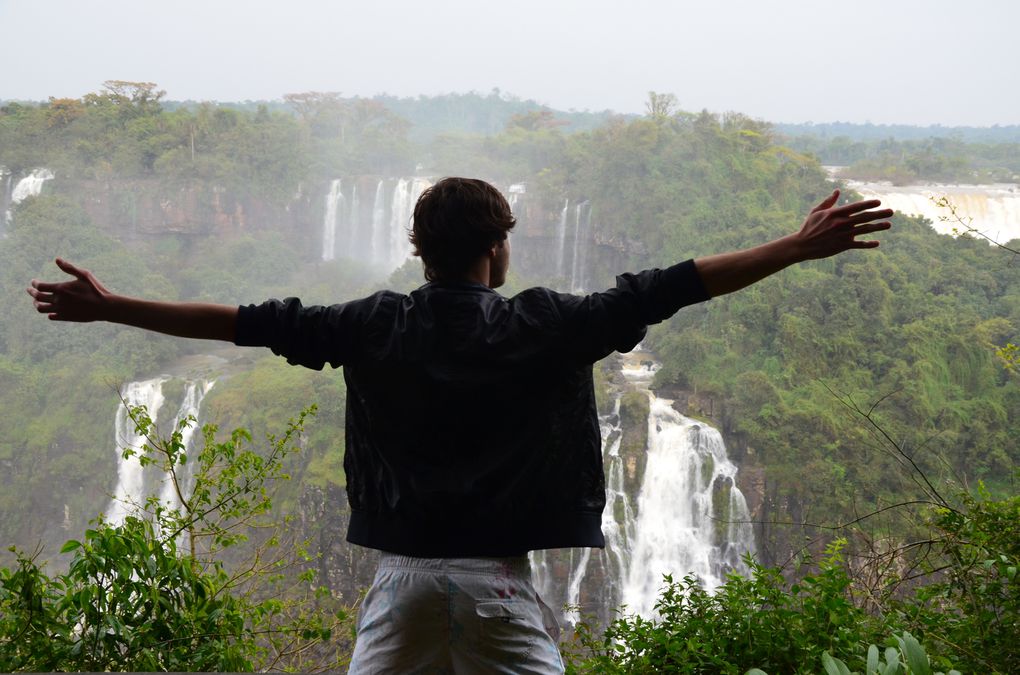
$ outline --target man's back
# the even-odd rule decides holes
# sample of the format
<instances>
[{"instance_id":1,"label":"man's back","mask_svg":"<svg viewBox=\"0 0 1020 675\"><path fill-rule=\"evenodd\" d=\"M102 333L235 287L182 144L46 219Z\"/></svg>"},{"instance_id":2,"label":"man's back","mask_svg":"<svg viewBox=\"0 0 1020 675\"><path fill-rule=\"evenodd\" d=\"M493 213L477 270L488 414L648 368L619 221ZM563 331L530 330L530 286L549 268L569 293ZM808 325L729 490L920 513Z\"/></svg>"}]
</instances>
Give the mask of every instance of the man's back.
<instances>
[{"instance_id":1,"label":"man's back","mask_svg":"<svg viewBox=\"0 0 1020 675\"><path fill-rule=\"evenodd\" d=\"M672 313L678 306L706 298L690 261L663 272L656 270L622 277L616 289L582 298L535 287L508 299L483 285L463 282L429 284L406 296L385 291L341 306L303 308L295 299L242 308L238 321L238 344L265 344L295 364L316 368L343 365L348 388L345 465L352 516L349 538L352 542L396 553L436 557L515 554L534 549L605 545L600 528L605 496L591 364L616 349L630 350L644 334L645 326Z\"/></svg>"}]
</instances>

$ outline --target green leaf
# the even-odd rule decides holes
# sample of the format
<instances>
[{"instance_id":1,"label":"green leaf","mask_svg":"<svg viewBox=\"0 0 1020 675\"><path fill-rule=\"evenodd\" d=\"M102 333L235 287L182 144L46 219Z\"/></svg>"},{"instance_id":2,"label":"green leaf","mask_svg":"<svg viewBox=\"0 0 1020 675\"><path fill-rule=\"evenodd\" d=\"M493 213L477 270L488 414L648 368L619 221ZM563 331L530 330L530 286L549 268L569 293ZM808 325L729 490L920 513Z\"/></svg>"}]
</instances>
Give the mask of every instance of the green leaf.
<instances>
[{"instance_id":1,"label":"green leaf","mask_svg":"<svg viewBox=\"0 0 1020 675\"><path fill-rule=\"evenodd\" d=\"M71 539L67 541L60 549L60 553L66 553L81 548L82 545L80 541Z\"/></svg>"},{"instance_id":2,"label":"green leaf","mask_svg":"<svg viewBox=\"0 0 1020 675\"><path fill-rule=\"evenodd\" d=\"M899 653L897 649L889 646L885 651L885 658L886 664L884 670L882 671L882 675L896 675L900 669L900 664Z\"/></svg>"},{"instance_id":3,"label":"green leaf","mask_svg":"<svg viewBox=\"0 0 1020 675\"><path fill-rule=\"evenodd\" d=\"M822 662L827 674L830 675L852 675L847 667L841 660L833 658L827 651L822 653Z\"/></svg>"},{"instance_id":4,"label":"green leaf","mask_svg":"<svg viewBox=\"0 0 1020 675\"><path fill-rule=\"evenodd\" d=\"M761 670L756 668L753 668L749 670L743 675L766 675L768 674Z\"/></svg>"},{"instance_id":5,"label":"green leaf","mask_svg":"<svg viewBox=\"0 0 1020 675\"><path fill-rule=\"evenodd\" d=\"M918 641L913 636L904 631L901 641L901 649L904 653L905 659L911 675L931 675L931 669L925 651Z\"/></svg>"},{"instance_id":6,"label":"green leaf","mask_svg":"<svg viewBox=\"0 0 1020 675\"><path fill-rule=\"evenodd\" d=\"M866 668L866 675L871 675L878 671L880 657L878 647L872 643L868 649Z\"/></svg>"}]
</instances>

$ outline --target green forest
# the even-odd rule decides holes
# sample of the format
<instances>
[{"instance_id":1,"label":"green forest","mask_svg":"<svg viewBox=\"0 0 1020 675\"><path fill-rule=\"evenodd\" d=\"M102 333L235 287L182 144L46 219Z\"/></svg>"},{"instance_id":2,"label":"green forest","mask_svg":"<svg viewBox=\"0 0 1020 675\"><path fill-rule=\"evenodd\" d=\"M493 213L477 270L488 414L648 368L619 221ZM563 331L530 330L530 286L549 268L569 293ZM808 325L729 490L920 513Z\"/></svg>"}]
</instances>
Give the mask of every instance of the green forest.
<instances>
[{"instance_id":1,"label":"green forest","mask_svg":"<svg viewBox=\"0 0 1020 675\"><path fill-rule=\"evenodd\" d=\"M6 552L0 572L0 670L103 669L229 670L338 668L349 650L353 598L306 590L324 576L313 545L258 535L260 522L321 542L327 523L307 516L308 494L341 495L345 388L339 372L300 371L260 351L239 356L206 398L201 422L210 424L198 462L216 495L272 484L227 514L249 538L223 534L221 525L166 512L113 529L93 522L116 473L112 423L120 386L216 348L107 325L55 325L36 315L24 289L32 278L53 279L58 255L90 269L112 290L150 298L247 304L271 297L299 296L307 303L337 303L386 287L406 290L423 282L417 260L382 278L354 259L319 260L313 244L328 181L344 176L475 175L503 187L525 182L530 206L556 214L566 201L588 200L598 239L620 262L606 277L762 243L795 230L809 209L833 189L823 164L848 165L850 177L899 181L1017 181L1017 139L799 137L744 115L681 111L670 95L652 94L644 117L565 113L491 93L412 99L355 99L317 92L294 94L275 104L166 103L156 84L117 81L80 98L2 104L0 112L0 183L44 166L56 176L40 193L13 206L0 245L0 494L0 538ZM583 622L563 647L574 672L809 673L1019 672L1020 456L1020 380L1013 346L1020 341L1020 276L1013 253L974 238L941 236L920 219L897 215L878 249L796 266L739 293L686 309L650 332L645 344L662 364L653 386L720 429L748 487L756 495L758 560L712 597L679 575L663 588L658 622L622 614L609 627ZM138 581L137 595L173 585L172 606L128 609L129 591L98 614L89 614L110 575ZM237 581L232 571L257 554L288 547L294 558L276 568L256 568L275 584L302 576L301 591L265 591L256 575ZM179 430L151 428L152 447L138 451L168 472L182 465ZM195 637L176 645L142 627L187 605L196 608L173 630ZM215 545L190 554L159 533L175 526ZM557 280L515 274L504 293ZM595 369L602 388L613 378L608 367Z\"/></svg>"}]
</instances>

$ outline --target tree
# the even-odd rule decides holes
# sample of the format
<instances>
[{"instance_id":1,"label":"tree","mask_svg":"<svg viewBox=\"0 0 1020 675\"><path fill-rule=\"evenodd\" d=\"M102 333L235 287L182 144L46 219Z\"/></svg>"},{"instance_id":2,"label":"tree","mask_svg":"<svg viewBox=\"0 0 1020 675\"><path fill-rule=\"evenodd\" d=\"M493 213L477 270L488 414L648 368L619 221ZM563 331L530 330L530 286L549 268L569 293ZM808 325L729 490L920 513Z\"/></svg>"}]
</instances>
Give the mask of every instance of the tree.
<instances>
[{"instance_id":1,"label":"tree","mask_svg":"<svg viewBox=\"0 0 1020 675\"><path fill-rule=\"evenodd\" d=\"M658 93L654 91L649 91L646 103L646 114L650 117L656 120L663 120L671 117L678 111L678 102L676 96L671 93Z\"/></svg>"},{"instance_id":2,"label":"tree","mask_svg":"<svg viewBox=\"0 0 1020 675\"><path fill-rule=\"evenodd\" d=\"M284 458L296 452L307 415L314 413L314 407L290 422L283 437L269 437L269 451L263 455L248 448L252 436L242 428L232 432L228 440L217 442L215 426L204 426L204 448L193 461L187 457L184 437L194 418L183 420L168 438L155 437L153 423L143 407L129 410L139 434L147 439L141 448L125 448L124 457L163 468L179 507L154 497L136 506L150 517L130 516L116 526L99 519L81 540L68 540L61 552L74 554L69 571L52 579L41 571L36 555L18 554L15 569L0 569L0 669L40 671L208 671L271 670L283 668L337 670L347 662L350 640L332 638L338 628L349 629L353 615L314 583L315 573L302 543L286 541L287 522L272 517L274 484L285 479ZM231 566L224 561L225 550L243 545L255 534L244 558ZM196 463L192 490L187 490L185 466Z\"/></svg>"}]
</instances>

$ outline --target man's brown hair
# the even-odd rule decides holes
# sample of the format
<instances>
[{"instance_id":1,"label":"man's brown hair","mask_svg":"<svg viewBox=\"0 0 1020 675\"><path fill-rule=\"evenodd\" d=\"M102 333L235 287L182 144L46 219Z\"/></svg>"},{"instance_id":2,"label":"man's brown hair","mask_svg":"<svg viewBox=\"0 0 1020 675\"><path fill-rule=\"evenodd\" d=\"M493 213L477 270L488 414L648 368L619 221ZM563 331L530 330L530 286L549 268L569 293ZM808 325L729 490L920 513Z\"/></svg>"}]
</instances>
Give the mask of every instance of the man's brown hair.
<instances>
[{"instance_id":1,"label":"man's brown hair","mask_svg":"<svg viewBox=\"0 0 1020 675\"><path fill-rule=\"evenodd\" d=\"M456 279L467 273L473 263L494 245L504 240L516 221L505 198L496 188L482 180L448 176L424 191L415 205L410 240L415 249L413 254L422 258L426 279L430 281Z\"/></svg>"}]
</instances>

